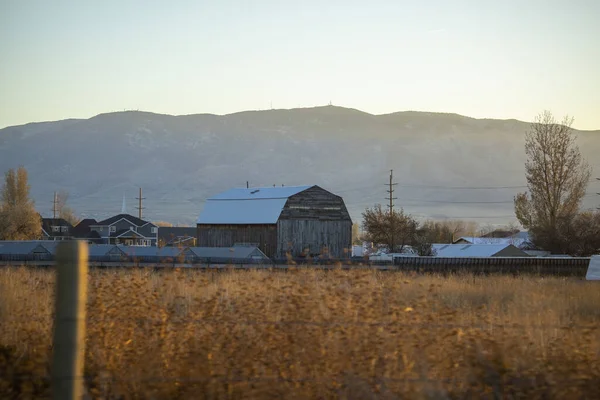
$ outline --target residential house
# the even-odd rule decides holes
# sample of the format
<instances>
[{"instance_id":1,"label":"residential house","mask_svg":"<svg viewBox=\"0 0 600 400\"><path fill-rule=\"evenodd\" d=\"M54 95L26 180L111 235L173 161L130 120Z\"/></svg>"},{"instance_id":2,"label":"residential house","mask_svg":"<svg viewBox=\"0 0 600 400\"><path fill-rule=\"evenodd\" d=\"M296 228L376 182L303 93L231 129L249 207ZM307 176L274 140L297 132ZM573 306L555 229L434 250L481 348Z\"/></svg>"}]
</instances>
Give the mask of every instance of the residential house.
<instances>
[{"instance_id":1,"label":"residential house","mask_svg":"<svg viewBox=\"0 0 600 400\"><path fill-rule=\"evenodd\" d=\"M99 241L104 244L120 244L134 246L157 246L158 242L158 226L150 222L138 218L128 214L120 214L109 218L89 225L90 230L96 233L100 239Z\"/></svg>"},{"instance_id":2,"label":"residential house","mask_svg":"<svg viewBox=\"0 0 600 400\"><path fill-rule=\"evenodd\" d=\"M42 218L42 240L63 240L72 239L72 231L73 227L70 223L65 220L61 218Z\"/></svg>"},{"instance_id":3,"label":"residential house","mask_svg":"<svg viewBox=\"0 0 600 400\"><path fill-rule=\"evenodd\" d=\"M80 221L72 230L72 235L74 239L87 241L90 244L99 244L103 242L98 232L91 229L91 225L95 225L99 222L94 219L88 218Z\"/></svg>"}]
</instances>

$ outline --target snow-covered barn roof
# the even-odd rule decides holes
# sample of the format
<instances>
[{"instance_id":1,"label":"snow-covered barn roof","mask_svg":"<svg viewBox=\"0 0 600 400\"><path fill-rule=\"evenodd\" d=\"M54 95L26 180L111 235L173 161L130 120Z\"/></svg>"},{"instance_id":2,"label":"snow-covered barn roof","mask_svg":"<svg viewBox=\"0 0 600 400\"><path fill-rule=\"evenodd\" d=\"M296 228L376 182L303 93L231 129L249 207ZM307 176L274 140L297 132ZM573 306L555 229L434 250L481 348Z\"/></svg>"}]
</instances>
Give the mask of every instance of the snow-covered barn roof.
<instances>
[{"instance_id":1,"label":"snow-covered barn roof","mask_svg":"<svg viewBox=\"0 0 600 400\"><path fill-rule=\"evenodd\" d=\"M289 186L287 187L245 188L235 188L222 193L208 199L197 221L198 224L275 224L279 218L288 198L314 186Z\"/></svg>"}]
</instances>

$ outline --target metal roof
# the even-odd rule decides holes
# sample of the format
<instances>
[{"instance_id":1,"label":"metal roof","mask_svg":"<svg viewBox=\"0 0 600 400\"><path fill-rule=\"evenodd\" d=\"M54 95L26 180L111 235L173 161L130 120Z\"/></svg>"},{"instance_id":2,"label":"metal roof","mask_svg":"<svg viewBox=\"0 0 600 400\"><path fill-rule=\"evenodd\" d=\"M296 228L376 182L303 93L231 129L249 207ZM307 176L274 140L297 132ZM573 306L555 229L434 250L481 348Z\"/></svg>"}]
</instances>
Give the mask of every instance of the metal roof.
<instances>
[{"instance_id":1,"label":"metal roof","mask_svg":"<svg viewBox=\"0 0 600 400\"><path fill-rule=\"evenodd\" d=\"M196 256L201 258L224 259L248 259L252 257L258 257L266 259L268 258L256 247L250 246L238 246L234 247L190 247L186 250L192 253Z\"/></svg>"},{"instance_id":2,"label":"metal roof","mask_svg":"<svg viewBox=\"0 0 600 400\"><path fill-rule=\"evenodd\" d=\"M432 246L438 257L491 257L503 250L510 247L514 247L515 250L519 251L519 249L510 244L433 244ZM523 256L528 256L527 254L523 252Z\"/></svg>"},{"instance_id":3,"label":"metal roof","mask_svg":"<svg viewBox=\"0 0 600 400\"><path fill-rule=\"evenodd\" d=\"M287 197L282 199L265 199L253 201L243 200L206 201L203 209L197 221L198 224L276 224L287 201Z\"/></svg>"},{"instance_id":4,"label":"metal roof","mask_svg":"<svg viewBox=\"0 0 600 400\"><path fill-rule=\"evenodd\" d=\"M118 246L109 244L96 244L92 245L88 245L88 256L91 257L99 257L107 255L110 252L115 249L118 249Z\"/></svg>"},{"instance_id":5,"label":"metal roof","mask_svg":"<svg viewBox=\"0 0 600 400\"><path fill-rule=\"evenodd\" d=\"M161 248L153 246L128 246L118 245L117 247L125 254L128 256L135 257L177 257L184 250L176 247L163 247Z\"/></svg>"},{"instance_id":6,"label":"metal roof","mask_svg":"<svg viewBox=\"0 0 600 400\"><path fill-rule=\"evenodd\" d=\"M288 198L303 191L313 187L314 186L301 186L253 188L235 188L222 193L210 198L206 201L203 209L197 221L198 224L276 224Z\"/></svg>"},{"instance_id":7,"label":"metal roof","mask_svg":"<svg viewBox=\"0 0 600 400\"><path fill-rule=\"evenodd\" d=\"M590 261L586 275L586 280L600 280L600 256L598 255L592 255Z\"/></svg>"},{"instance_id":8,"label":"metal roof","mask_svg":"<svg viewBox=\"0 0 600 400\"><path fill-rule=\"evenodd\" d=\"M0 254L15 255L22 255L36 253L47 253L51 252L43 245L49 243L55 243L52 241L0 241Z\"/></svg>"}]
</instances>

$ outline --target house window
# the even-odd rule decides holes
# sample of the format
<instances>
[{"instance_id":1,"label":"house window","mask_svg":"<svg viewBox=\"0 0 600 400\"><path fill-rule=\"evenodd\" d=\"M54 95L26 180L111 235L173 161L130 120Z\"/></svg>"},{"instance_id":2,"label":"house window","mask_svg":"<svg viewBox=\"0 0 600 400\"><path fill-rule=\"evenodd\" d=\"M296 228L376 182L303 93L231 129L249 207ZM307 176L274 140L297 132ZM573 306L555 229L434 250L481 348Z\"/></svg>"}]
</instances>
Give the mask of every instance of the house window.
<instances>
[{"instance_id":1,"label":"house window","mask_svg":"<svg viewBox=\"0 0 600 400\"><path fill-rule=\"evenodd\" d=\"M151 229L151 233L156 234L158 232L158 228L156 227L152 227Z\"/></svg>"},{"instance_id":2,"label":"house window","mask_svg":"<svg viewBox=\"0 0 600 400\"><path fill-rule=\"evenodd\" d=\"M110 226L109 230L111 231L109 232L116 232L116 226Z\"/></svg>"},{"instance_id":3,"label":"house window","mask_svg":"<svg viewBox=\"0 0 600 400\"><path fill-rule=\"evenodd\" d=\"M52 231L55 232L60 232L60 227L58 226L52 226Z\"/></svg>"}]
</instances>

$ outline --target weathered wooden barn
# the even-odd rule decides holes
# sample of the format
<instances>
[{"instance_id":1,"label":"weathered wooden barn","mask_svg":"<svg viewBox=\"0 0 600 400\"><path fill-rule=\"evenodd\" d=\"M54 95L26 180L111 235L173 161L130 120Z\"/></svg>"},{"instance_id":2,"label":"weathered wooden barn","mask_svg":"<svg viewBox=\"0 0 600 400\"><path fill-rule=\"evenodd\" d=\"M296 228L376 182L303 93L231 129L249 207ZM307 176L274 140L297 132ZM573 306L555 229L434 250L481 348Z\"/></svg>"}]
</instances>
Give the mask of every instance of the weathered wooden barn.
<instances>
[{"instance_id":1,"label":"weathered wooden barn","mask_svg":"<svg viewBox=\"0 0 600 400\"><path fill-rule=\"evenodd\" d=\"M208 199L197 222L197 246L208 247L228 247L236 244L255 245L269 257L283 258L289 254L293 257L312 256L320 255L335 258L345 258L350 256L352 221L342 198L317 186L289 186L291 187L235 188Z\"/></svg>"}]
</instances>

